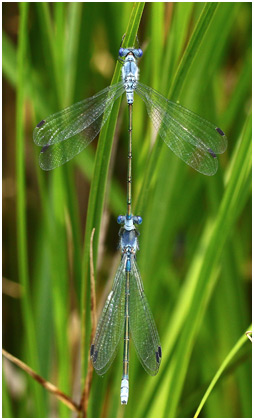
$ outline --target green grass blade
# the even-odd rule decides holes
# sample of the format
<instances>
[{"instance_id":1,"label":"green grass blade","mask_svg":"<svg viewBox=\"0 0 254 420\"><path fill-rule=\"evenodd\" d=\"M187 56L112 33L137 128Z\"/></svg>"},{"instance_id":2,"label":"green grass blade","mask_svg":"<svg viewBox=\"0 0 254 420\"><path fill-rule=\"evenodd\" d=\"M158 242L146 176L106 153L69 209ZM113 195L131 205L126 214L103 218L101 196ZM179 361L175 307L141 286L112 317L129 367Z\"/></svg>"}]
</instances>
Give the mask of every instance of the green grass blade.
<instances>
[{"instance_id":1,"label":"green grass blade","mask_svg":"<svg viewBox=\"0 0 254 420\"><path fill-rule=\"evenodd\" d=\"M196 412L195 413L194 418L198 417L205 403L219 379L225 370L237 353L245 343L250 340L246 337L246 333L244 333L240 338L235 345L228 354L224 360L216 373L213 378L199 405ZM248 331L252 329L252 328L251 324L248 329L245 331Z\"/></svg>"},{"instance_id":2,"label":"green grass blade","mask_svg":"<svg viewBox=\"0 0 254 420\"><path fill-rule=\"evenodd\" d=\"M65 53L64 59L65 75L65 87L66 85L65 102L68 104L72 102L73 100L75 88L75 82L77 77L78 55L78 47L81 28L82 7L82 3L73 2L68 5L67 13L70 15L70 19L68 27L66 28L67 34L64 47Z\"/></svg>"},{"instance_id":3,"label":"green grass blade","mask_svg":"<svg viewBox=\"0 0 254 420\"><path fill-rule=\"evenodd\" d=\"M164 24L163 26L164 14L164 9L165 3L160 2L156 2L151 4L151 47L150 45L151 54L152 58L153 56L154 64L152 68L151 80L151 84L155 89L159 88L161 68L162 62L162 54L163 34Z\"/></svg>"},{"instance_id":4,"label":"green grass blade","mask_svg":"<svg viewBox=\"0 0 254 420\"><path fill-rule=\"evenodd\" d=\"M62 51L61 44L61 40L60 36L55 40L53 31L53 27L50 14L50 8L49 3L37 3L38 17L43 38L43 45L45 61L48 63L47 67L51 70L50 74L52 83L55 89L54 89L57 94L56 103L60 106L63 102L63 92L61 80L63 76L61 63L63 62L60 54ZM59 11L61 10L61 5L58 4L56 10ZM59 13L56 13L58 16L59 18Z\"/></svg>"},{"instance_id":5,"label":"green grass blade","mask_svg":"<svg viewBox=\"0 0 254 420\"><path fill-rule=\"evenodd\" d=\"M12 42L10 40L7 35L3 31L2 38L2 69L3 73L12 85L15 85L17 80L17 61L16 52Z\"/></svg>"},{"instance_id":6,"label":"green grass blade","mask_svg":"<svg viewBox=\"0 0 254 420\"><path fill-rule=\"evenodd\" d=\"M184 3L174 3L174 18L170 23L170 33L167 37L166 41L165 54L163 64L167 70L161 77L160 73L161 86L167 93L172 85L172 79L176 71L176 68L181 57L185 42L188 37L189 23L192 17L193 10L194 4L190 2Z\"/></svg>"},{"instance_id":7,"label":"green grass blade","mask_svg":"<svg viewBox=\"0 0 254 420\"><path fill-rule=\"evenodd\" d=\"M195 28L193 32L192 36L179 65L172 84L172 88L171 93L169 98L176 102L180 95L183 84L195 56L198 52L202 41L212 19L217 7L218 3L214 2L210 3L206 3Z\"/></svg>"},{"instance_id":8,"label":"green grass blade","mask_svg":"<svg viewBox=\"0 0 254 420\"><path fill-rule=\"evenodd\" d=\"M24 82L26 75L25 57L27 45L26 30L28 15L28 4L23 2L20 6L20 11L21 17L19 31L19 38L17 62L17 84L18 88L17 92L16 115L16 163L17 185L17 228L18 256L19 279L24 291L21 305L27 343L27 363L36 370L39 371L39 365L37 355L37 346L35 334L35 327L33 321L33 314L31 300L31 293L29 285L28 262L27 239L26 214L25 176L24 126L23 114L24 104ZM35 410L40 417L45 413L42 390L38 385L33 382L33 387L35 402Z\"/></svg>"}]
</instances>

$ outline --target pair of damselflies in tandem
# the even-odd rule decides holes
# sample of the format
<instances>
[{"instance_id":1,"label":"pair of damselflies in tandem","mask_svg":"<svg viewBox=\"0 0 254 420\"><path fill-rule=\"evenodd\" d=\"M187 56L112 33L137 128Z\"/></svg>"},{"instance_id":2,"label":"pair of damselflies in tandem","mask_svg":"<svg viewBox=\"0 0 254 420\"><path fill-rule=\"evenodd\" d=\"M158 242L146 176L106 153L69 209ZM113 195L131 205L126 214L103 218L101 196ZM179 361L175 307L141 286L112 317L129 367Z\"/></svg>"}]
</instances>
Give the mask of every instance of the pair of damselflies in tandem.
<instances>
[{"instance_id":1,"label":"pair of damselflies in tandem","mask_svg":"<svg viewBox=\"0 0 254 420\"><path fill-rule=\"evenodd\" d=\"M42 169L50 170L60 166L68 161L83 150L98 134L110 115L114 103L125 91L129 110L129 137L128 160L127 195L127 212L125 216L119 216L118 221L122 226L119 233L120 239L121 261L115 276L112 289L105 304L97 327L95 337L90 352L93 365L97 373L102 375L107 371L115 357L120 338L124 336L123 373L121 385L121 404L127 404L129 389L129 338L132 337L138 356L145 370L151 375L157 375L161 361L162 353L158 332L145 295L143 285L136 261L136 253L138 249L138 237L139 233L136 226L142 222L141 217L132 215L131 208L131 170L132 148L132 111L135 91L145 103L148 114L159 134L169 148L179 157L190 166L201 173L207 175L212 175L216 173L218 166L217 154L223 153L227 146L227 138L221 129L180 105L170 101L153 89L139 82L137 60L144 54L140 48L124 48L120 47L118 60L122 63L122 81L108 87L92 97L77 103L41 121L34 130L34 140L36 144L42 147L39 157L39 163Z\"/></svg>"}]
</instances>

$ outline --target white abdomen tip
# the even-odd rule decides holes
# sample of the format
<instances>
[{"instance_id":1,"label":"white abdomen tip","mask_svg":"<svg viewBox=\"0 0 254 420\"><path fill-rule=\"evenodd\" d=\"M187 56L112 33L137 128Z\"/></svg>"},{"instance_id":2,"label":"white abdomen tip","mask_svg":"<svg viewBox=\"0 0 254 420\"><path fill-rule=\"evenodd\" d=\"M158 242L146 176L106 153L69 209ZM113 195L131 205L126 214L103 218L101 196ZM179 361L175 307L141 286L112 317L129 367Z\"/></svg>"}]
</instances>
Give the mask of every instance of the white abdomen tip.
<instances>
[{"instance_id":1,"label":"white abdomen tip","mask_svg":"<svg viewBox=\"0 0 254 420\"><path fill-rule=\"evenodd\" d=\"M129 383L128 379L122 379L121 384L121 390L120 394L121 402L122 406L124 404L126 405L128 401L129 389Z\"/></svg>"}]
</instances>

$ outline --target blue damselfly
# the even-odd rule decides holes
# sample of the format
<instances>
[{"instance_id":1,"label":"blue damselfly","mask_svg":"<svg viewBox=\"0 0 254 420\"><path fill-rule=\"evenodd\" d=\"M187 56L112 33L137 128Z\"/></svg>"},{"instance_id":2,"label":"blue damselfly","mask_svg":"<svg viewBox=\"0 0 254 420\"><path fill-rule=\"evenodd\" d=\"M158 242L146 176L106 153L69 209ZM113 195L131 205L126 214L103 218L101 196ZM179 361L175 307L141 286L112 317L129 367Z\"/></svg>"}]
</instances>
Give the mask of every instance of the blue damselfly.
<instances>
[{"instance_id":1,"label":"blue damselfly","mask_svg":"<svg viewBox=\"0 0 254 420\"><path fill-rule=\"evenodd\" d=\"M196 170L206 175L212 175L216 173L218 166L217 154L223 153L227 146L227 139L223 131L218 127L178 104L167 99L156 91L138 81L139 70L136 61L144 54L140 48L124 48L120 47L118 60L122 63L122 80L118 83L112 85L101 91L94 96L77 103L40 121L34 130L33 137L36 144L42 147L39 157L39 163L42 169L50 170L62 165L79 153L97 136L110 114L115 101L125 92L129 108L130 120L134 98L135 91L145 103L149 115L154 126L158 131L160 136L171 150L186 163Z\"/></svg>"},{"instance_id":2,"label":"blue damselfly","mask_svg":"<svg viewBox=\"0 0 254 420\"><path fill-rule=\"evenodd\" d=\"M91 347L90 353L93 365L98 374L102 375L107 371L115 357L120 338L124 336L123 365L123 371L120 396L121 400L121 404L127 404L129 391L129 341L131 336L139 358L144 369L151 375L156 375L159 369L162 353L158 332L145 295L143 285L136 261L136 252L138 249L138 239L139 233L135 225L139 225L142 221L141 216L118 216L118 223L123 224L119 232L120 239L121 261L115 276L112 289L108 296L97 327L94 341Z\"/></svg>"}]
</instances>

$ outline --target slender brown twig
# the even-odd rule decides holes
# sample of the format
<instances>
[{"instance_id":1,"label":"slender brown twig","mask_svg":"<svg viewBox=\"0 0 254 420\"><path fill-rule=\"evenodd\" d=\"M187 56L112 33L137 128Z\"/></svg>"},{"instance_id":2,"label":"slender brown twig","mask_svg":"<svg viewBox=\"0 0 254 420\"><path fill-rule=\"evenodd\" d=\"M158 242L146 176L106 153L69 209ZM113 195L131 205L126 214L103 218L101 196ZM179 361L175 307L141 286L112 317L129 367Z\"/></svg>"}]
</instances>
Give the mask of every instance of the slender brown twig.
<instances>
[{"instance_id":1,"label":"slender brown twig","mask_svg":"<svg viewBox=\"0 0 254 420\"><path fill-rule=\"evenodd\" d=\"M96 316L96 304L95 281L94 271L93 256L93 240L95 229L94 227L91 234L90 245L90 271L91 279L90 277L91 295L91 320L92 326L90 340L90 346L92 343L95 333L97 321ZM90 353L88 356L88 369L84 388L81 399L80 406L80 412L82 413L82 417L87 417L87 411L89 398L91 387L93 371L92 362L91 364Z\"/></svg>"},{"instance_id":2,"label":"slender brown twig","mask_svg":"<svg viewBox=\"0 0 254 420\"><path fill-rule=\"evenodd\" d=\"M68 396L61 391L55 386L51 383L47 381L39 375L26 364L6 351L6 350L2 349L2 354L10 361L19 367L23 370L39 383L47 390L56 396L56 398L60 400L62 402L69 408L73 411L79 412L79 406Z\"/></svg>"}]
</instances>

